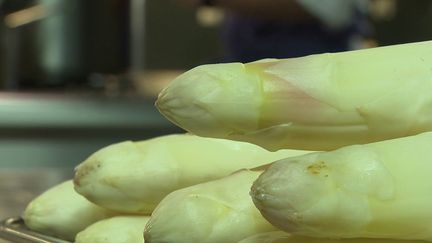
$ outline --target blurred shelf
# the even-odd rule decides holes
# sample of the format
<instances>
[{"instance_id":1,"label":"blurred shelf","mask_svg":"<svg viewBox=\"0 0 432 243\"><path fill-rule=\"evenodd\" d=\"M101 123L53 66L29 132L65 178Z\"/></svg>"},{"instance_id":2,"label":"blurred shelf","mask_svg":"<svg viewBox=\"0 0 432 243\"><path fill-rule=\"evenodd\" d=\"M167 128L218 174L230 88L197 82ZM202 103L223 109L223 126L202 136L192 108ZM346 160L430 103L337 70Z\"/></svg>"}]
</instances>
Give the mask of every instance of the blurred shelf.
<instances>
[{"instance_id":1,"label":"blurred shelf","mask_svg":"<svg viewBox=\"0 0 432 243\"><path fill-rule=\"evenodd\" d=\"M142 140L166 134L184 132L179 128L173 125L160 114L154 106L154 100L138 97L108 97L100 95L48 93L0 93L0 169L7 168L38 168L42 167L59 168L72 168L98 149L111 144L127 140Z\"/></svg>"},{"instance_id":2,"label":"blurred shelf","mask_svg":"<svg viewBox=\"0 0 432 243\"><path fill-rule=\"evenodd\" d=\"M70 129L83 128L106 129L138 129L161 128L171 128L174 126L162 116L153 105L154 100L136 97L119 97L113 98L100 96L56 94L8 93L0 93L0 128L23 128L27 129L34 128L65 128Z\"/></svg>"}]
</instances>

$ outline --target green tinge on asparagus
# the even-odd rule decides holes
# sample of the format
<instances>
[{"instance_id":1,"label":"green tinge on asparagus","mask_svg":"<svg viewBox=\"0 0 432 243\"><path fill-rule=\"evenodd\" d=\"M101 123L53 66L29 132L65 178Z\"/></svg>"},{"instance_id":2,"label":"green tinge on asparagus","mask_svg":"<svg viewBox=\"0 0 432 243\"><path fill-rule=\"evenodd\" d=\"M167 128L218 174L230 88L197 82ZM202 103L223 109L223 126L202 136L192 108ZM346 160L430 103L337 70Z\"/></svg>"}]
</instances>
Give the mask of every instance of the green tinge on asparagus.
<instances>
[{"instance_id":1,"label":"green tinge on asparagus","mask_svg":"<svg viewBox=\"0 0 432 243\"><path fill-rule=\"evenodd\" d=\"M97 222L91 225L76 235L75 243L143 243L144 239L143 232L145 226L149 219L149 216L118 216L103 220Z\"/></svg>"},{"instance_id":2,"label":"green tinge on asparagus","mask_svg":"<svg viewBox=\"0 0 432 243\"><path fill-rule=\"evenodd\" d=\"M259 176L261 172L242 170L224 178L178 190L173 192L163 199L153 213L145 229L144 235L146 243L189 243L193 242L206 243L235 243L244 238L251 235L263 232L273 231L276 229L263 218L255 207L248 193L250 187L255 179Z\"/></svg>"},{"instance_id":3,"label":"green tinge on asparagus","mask_svg":"<svg viewBox=\"0 0 432 243\"><path fill-rule=\"evenodd\" d=\"M273 232L269 232L255 235L242 240L237 243L426 243L426 241L406 240L381 239L330 239L315 238L298 236L291 235L285 232L279 231L275 231Z\"/></svg>"},{"instance_id":4,"label":"green tinge on asparagus","mask_svg":"<svg viewBox=\"0 0 432 243\"><path fill-rule=\"evenodd\" d=\"M22 216L27 227L32 230L48 235L66 240L74 240L76 234L95 222L112 216L114 213L104 209L90 202L74 191L73 181L69 180L58 185L48 190L34 199L26 208Z\"/></svg>"},{"instance_id":5,"label":"green tinge on asparagus","mask_svg":"<svg viewBox=\"0 0 432 243\"><path fill-rule=\"evenodd\" d=\"M338 148L346 145L359 144L406 136L432 130L432 41L329 54L322 54L290 59L269 59L245 64L237 63L204 65L193 69L181 75L160 93L156 104L161 113L174 123L192 133L202 136L223 138L251 142L272 150L283 148L290 148L322 151Z\"/></svg>"},{"instance_id":6,"label":"green tinge on asparagus","mask_svg":"<svg viewBox=\"0 0 432 243\"><path fill-rule=\"evenodd\" d=\"M382 238L432 241L432 182L431 178L432 160L432 132L412 136L363 145L347 146L331 152L319 152L278 161L271 165L254 183L251 192L254 203L268 221L282 230L306 236L338 238Z\"/></svg>"},{"instance_id":7,"label":"green tinge on asparagus","mask_svg":"<svg viewBox=\"0 0 432 243\"><path fill-rule=\"evenodd\" d=\"M282 150L275 152L270 152L258 146L252 144L221 139L206 138L185 134L163 136L139 142L124 142L108 146L96 152L77 167L74 180L76 191L94 203L113 210L129 213L149 214L166 195L175 190L203 182L223 177L239 169L254 167L280 159L306 153L308 151L288 150Z\"/></svg>"}]
</instances>

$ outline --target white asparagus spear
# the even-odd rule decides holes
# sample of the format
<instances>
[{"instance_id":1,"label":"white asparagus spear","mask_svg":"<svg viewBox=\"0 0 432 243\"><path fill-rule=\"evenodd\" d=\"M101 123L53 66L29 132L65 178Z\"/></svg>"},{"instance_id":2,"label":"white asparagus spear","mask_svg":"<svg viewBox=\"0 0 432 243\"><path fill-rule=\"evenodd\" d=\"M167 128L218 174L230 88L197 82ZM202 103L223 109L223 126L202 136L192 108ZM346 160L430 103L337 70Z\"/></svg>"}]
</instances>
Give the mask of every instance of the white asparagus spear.
<instances>
[{"instance_id":1,"label":"white asparagus spear","mask_svg":"<svg viewBox=\"0 0 432 243\"><path fill-rule=\"evenodd\" d=\"M263 60L246 64L236 63L206 65L197 67L181 75L161 92L157 101L157 106L161 113L174 123L190 132L201 136L233 139L258 144L270 150L289 148L321 151L333 149L347 145L365 143L410 135L432 130L432 41L337 53L313 55L299 58Z\"/></svg>"},{"instance_id":2,"label":"white asparagus spear","mask_svg":"<svg viewBox=\"0 0 432 243\"><path fill-rule=\"evenodd\" d=\"M303 154L308 151L286 150L271 152L252 144L220 139L204 138L186 134L163 136L140 142L124 142L108 146L96 152L77 167L74 181L76 191L91 201L106 208L129 213L150 214L163 197L175 190L203 182L223 177L239 169L254 167L287 157Z\"/></svg>"},{"instance_id":3,"label":"white asparagus spear","mask_svg":"<svg viewBox=\"0 0 432 243\"><path fill-rule=\"evenodd\" d=\"M115 214L115 213L100 207L92 203L74 191L73 182L70 180L51 188L34 199L30 203L26 208L22 216L27 227L35 231L51 236L60 238L66 240L73 240L76 234L95 222L109 217Z\"/></svg>"},{"instance_id":4,"label":"white asparagus spear","mask_svg":"<svg viewBox=\"0 0 432 243\"><path fill-rule=\"evenodd\" d=\"M135 216L132 215L128 216L118 216L96 222L77 234L75 241L75 243L144 243L144 238L143 234L144 228L150 217L148 216Z\"/></svg>"},{"instance_id":5,"label":"white asparagus spear","mask_svg":"<svg viewBox=\"0 0 432 243\"><path fill-rule=\"evenodd\" d=\"M234 243L248 236L263 232L273 231L276 229L263 218L255 207L248 193L253 182L261 172L254 171L242 170L224 178L196 185L182 189L173 192L163 199L153 213L150 220L146 226L144 234L146 243L190 243L194 242L205 243Z\"/></svg>"},{"instance_id":6,"label":"white asparagus spear","mask_svg":"<svg viewBox=\"0 0 432 243\"><path fill-rule=\"evenodd\" d=\"M383 238L421 240L432 240L432 132L412 136L363 145L348 146L331 152L321 152L280 160L271 165L254 183L251 193L254 203L266 219L279 228L285 231L313 237L348 238Z\"/></svg>"}]
</instances>

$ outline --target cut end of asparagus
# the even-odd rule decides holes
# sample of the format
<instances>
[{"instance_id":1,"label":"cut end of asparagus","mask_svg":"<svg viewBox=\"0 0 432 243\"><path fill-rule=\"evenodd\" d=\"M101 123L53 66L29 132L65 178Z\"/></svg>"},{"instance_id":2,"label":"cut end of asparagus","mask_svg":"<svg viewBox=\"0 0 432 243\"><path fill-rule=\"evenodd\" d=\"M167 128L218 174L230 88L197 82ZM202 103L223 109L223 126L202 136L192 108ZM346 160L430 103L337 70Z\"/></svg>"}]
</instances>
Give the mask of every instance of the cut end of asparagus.
<instances>
[{"instance_id":1,"label":"cut end of asparagus","mask_svg":"<svg viewBox=\"0 0 432 243\"><path fill-rule=\"evenodd\" d=\"M352 146L339 150L335 153L315 153L276 162L254 182L251 191L252 199L265 218L278 227L286 231L303 235L317 237L352 237L351 232L359 232L364 231L373 216L369 207L369 199L386 200L393 198L394 192L392 177L374 153L359 146Z\"/></svg>"},{"instance_id":2,"label":"cut end of asparagus","mask_svg":"<svg viewBox=\"0 0 432 243\"><path fill-rule=\"evenodd\" d=\"M250 70L246 69L245 65L241 63L229 63L225 64L216 64L199 66L181 75L160 93L156 105L162 114L166 116L169 120L187 130L203 136L224 137L232 133L242 133L243 131L254 130L258 127L258 123L262 96L261 95L261 87L259 75Z\"/></svg>"}]
</instances>

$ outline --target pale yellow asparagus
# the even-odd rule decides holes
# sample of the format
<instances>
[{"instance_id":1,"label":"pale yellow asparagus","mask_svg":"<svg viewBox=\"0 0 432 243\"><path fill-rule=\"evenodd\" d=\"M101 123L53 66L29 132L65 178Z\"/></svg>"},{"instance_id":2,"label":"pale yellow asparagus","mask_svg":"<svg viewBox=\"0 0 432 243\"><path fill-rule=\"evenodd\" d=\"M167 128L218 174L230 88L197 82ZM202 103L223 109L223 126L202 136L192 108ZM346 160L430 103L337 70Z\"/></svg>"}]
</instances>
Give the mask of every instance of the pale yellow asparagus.
<instances>
[{"instance_id":1,"label":"pale yellow asparagus","mask_svg":"<svg viewBox=\"0 0 432 243\"><path fill-rule=\"evenodd\" d=\"M144 228L149 219L149 216L135 216L132 215L128 216L118 216L103 220L97 222L91 225L76 235L75 243L144 243L144 238L143 234Z\"/></svg>"},{"instance_id":2,"label":"pale yellow asparagus","mask_svg":"<svg viewBox=\"0 0 432 243\"><path fill-rule=\"evenodd\" d=\"M145 229L144 235L146 243L190 243L194 242L205 243L235 243L244 238L251 235L263 232L273 231L276 229L263 218L255 207L248 193L251 185L261 172L254 171L242 170L224 178L196 185L175 191L163 199L153 213Z\"/></svg>"},{"instance_id":3,"label":"pale yellow asparagus","mask_svg":"<svg viewBox=\"0 0 432 243\"><path fill-rule=\"evenodd\" d=\"M48 190L37 197L27 206L22 216L27 227L32 230L51 236L60 238L66 240L74 240L76 234L95 222L113 216L115 213L100 207L90 202L74 191L73 182L69 180L58 185Z\"/></svg>"},{"instance_id":4,"label":"pale yellow asparagus","mask_svg":"<svg viewBox=\"0 0 432 243\"><path fill-rule=\"evenodd\" d=\"M163 136L140 142L134 142L128 141L108 146L96 152L77 167L74 180L76 191L98 205L115 210L129 213L150 214L162 198L174 190L225 176L239 169L254 167L287 157L306 153L306 151L286 150L271 152L252 144L220 139L204 138L186 134Z\"/></svg>"},{"instance_id":5,"label":"pale yellow asparagus","mask_svg":"<svg viewBox=\"0 0 432 243\"><path fill-rule=\"evenodd\" d=\"M272 232L269 232L255 235L242 240L237 243L426 243L426 241L406 240L380 239L336 239L328 239L316 238L297 236L291 235L285 232L281 231L276 231Z\"/></svg>"},{"instance_id":6,"label":"pale yellow asparagus","mask_svg":"<svg viewBox=\"0 0 432 243\"><path fill-rule=\"evenodd\" d=\"M272 150L287 148L314 150L328 150L347 145L365 143L410 135L432 130L432 41L337 53L313 55L299 58L263 60L246 64L236 63L203 65L195 68L181 75L160 93L156 104L160 112L174 123L190 132L201 136L223 138L251 142Z\"/></svg>"},{"instance_id":7,"label":"pale yellow asparagus","mask_svg":"<svg viewBox=\"0 0 432 243\"><path fill-rule=\"evenodd\" d=\"M321 152L280 160L271 165L258 179L254 184L251 191L251 195L255 204L265 218L274 225L285 231L306 236L340 238L382 238L420 240L432 241L432 132L426 132L418 135L373 143L372 144L347 146L330 152Z\"/></svg>"}]
</instances>

